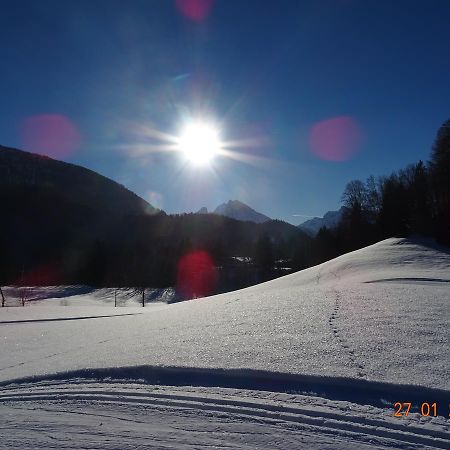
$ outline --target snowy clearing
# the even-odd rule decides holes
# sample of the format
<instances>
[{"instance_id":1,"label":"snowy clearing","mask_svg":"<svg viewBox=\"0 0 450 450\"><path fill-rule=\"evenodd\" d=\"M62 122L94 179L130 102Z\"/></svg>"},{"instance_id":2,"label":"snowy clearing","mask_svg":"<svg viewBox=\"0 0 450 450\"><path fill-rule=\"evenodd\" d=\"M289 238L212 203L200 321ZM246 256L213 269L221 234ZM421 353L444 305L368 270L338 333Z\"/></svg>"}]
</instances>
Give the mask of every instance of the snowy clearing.
<instances>
[{"instance_id":1,"label":"snowy clearing","mask_svg":"<svg viewBox=\"0 0 450 450\"><path fill-rule=\"evenodd\" d=\"M22 306L22 295L24 294L26 298L26 306L98 306L114 307L115 300L118 307L130 307L142 305L142 294L131 288L93 288L89 286L75 285L65 285L63 286L46 286L20 287L14 287L10 286L3 288L7 301L7 306ZM177 300L175 290L171 288L152 289L148 288L145 293L145 302L162 302L169 303Z\"/></svg>"},{"instance_id":2,"label":"snowy clearing","mask_svg":"<svg viewBox=\"0 0 450 450\"><path fill-rule=\"evenodd\" d=\"M0 382L0 409L3 418L1 446L13 448L195 448L199 447L340 449L367 448L450 448L450 360L449 349L450 254L426 243L420 244L403 239L389 239L306 270L239 291L172 305L159 303L148 307L109 308L94 306L59 306L60 299L46 300L44 304L0 309ZM417 409L422 402L437 402L438 417L420 417ZM408 417L394 418L393 403L411 401L413 406Z\"/></svg>"}]
</instances>

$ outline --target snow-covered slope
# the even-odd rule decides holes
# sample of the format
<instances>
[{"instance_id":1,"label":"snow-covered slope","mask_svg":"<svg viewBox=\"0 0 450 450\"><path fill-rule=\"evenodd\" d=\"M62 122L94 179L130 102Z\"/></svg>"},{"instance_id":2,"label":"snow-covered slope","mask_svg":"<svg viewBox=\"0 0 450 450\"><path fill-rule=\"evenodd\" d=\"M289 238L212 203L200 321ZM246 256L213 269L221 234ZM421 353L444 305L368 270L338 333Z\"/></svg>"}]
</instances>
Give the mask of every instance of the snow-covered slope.
<instances>
[{"instance_id":1,"label":"snow-covered slope","mask_svg":"<svg viewBox=\"0 0 450 450\"><path fill-rule=\"evenodd\" d=\"M142 442L157 442L156 447L181 448L228 445L237 448L450 448L449 424L450 372L449 338L450 322L450 254L430 245L402 239L390 239L345 255L315 267L243 290L183 303L149 308L115 308L106 313L104 307L62 307L47 301L47 306L0 309L0 377L4 385L0 398L1 415L34 422L39 431L54 422L57 414L82 437L87 415L112 427L127 419ZM393 418L393 403L397 401L412 401L413 409L408 418ZM438 403L438 418L420 418L416 409L425 401ZM115 448L97 426L91 429L99 448ZM36 433L24 433L10 434L16 445L34 441ZM131 448L133 444L122 432L123 448ZM145 388L134 385L139 380L148 383ZM50 441L41 435L43 449ZM114 385L104 380L121 379ZM202 430L213 430L211 435L202 434ZM31 384L15 384L21 379ZM261 434L265 423L267 435ZM35 412L26 409L31 403ZM15 428L12 420L8 430Z\"/></svg>"}]
</instances>

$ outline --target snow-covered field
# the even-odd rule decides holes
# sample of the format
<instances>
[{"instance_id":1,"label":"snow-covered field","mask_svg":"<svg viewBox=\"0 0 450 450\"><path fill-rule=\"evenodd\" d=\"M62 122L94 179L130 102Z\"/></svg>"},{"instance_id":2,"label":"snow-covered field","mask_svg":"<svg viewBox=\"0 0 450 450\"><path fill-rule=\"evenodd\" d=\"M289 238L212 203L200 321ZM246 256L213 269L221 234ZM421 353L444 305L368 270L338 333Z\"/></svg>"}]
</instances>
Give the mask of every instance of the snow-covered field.
<instances>
[{"instance_id":1,"label":"snow-covered field","mask_svg":"<svg viewBox=\"0 0 450 450\"><path fill-rule=\"evenodd\" d=\"M145 308L96 306L93 297L89 306L61 306L61 298L33 302L29 307L0 308L0 414L0 447L17 448L278 448L287 449L450 448L450 252L402 239L389 239L318 266L244 290L172 305L157 303ZM394 417L393 402L413 402L409 417ZM437 403L437 417L422 417L417 410L423 402Z\"/></svg>"},{"instance_id":2,"label":"snow-covered field","mask_svg":"<svg viewBox=\"0 0 450 450\"><path fill-rule=\"evenodd\" d=\"M142 306L142 293L136 289L130 288L94 288L89 286L75 285L65 285L63 286L49 286L15 287L9 286L3 288L6 299L7 306L22 306L22 298L25 298L25 304L28 306L89 306L101 306L112 307L116 304L117 307L130 306ZM161 302L170 303L178 300L174 288L169 288L153 289L147 288L145 291L145 302Z\"/></svg>"}]
</instances>

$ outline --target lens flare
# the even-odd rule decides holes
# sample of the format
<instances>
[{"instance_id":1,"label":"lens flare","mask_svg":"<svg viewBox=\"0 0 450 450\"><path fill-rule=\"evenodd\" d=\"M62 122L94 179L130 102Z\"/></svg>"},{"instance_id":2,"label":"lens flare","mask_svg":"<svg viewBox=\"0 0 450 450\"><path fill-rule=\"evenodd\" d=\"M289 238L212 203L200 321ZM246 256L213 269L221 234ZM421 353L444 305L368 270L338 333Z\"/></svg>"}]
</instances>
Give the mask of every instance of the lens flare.
<instances>
[{"instance_id":1,"label":"lens flare","mask_svg":"<svg viewBox=\"0 0 450 450\"><path fill-rule=\"evenodd\" d=\"M163 205L163 196L161 193L154 191L148 191L147 195L146 197L150 204L155 207L161 209Z\"/></svg>"},{"instance_id":2,"label":"lens flare","mask_svg":"<svg viewBox=\"0 0 450 450\"><path fill-rule=\"evenodd\" d=\"M207 113L186 113L180 120L179 133L173 134L159 130L151 125L124 121L124 135L129 134L128 143L116 145L115 148L126 153L129 157L138 158L144 163L149 163L155 154L162 153L169 154L178 153L184 161L183 169L189 165L201 168L216 170L220 165L210 164L216 156L261 168L269 168L282 163L260 153L262 149L266 149L273 146L270 137L260 133L252 137L248 136L230 140L223 139L224 122Z\"/></svg>"},{"instance_id":3,"label":"lens flare","mask_svg":"<svg viewBox=\"0 0 450 450\"><path fill-rule=\"evenodd\" d=\"M210 255L204 251L194 251L183 256L178 263L177 284L177 289L184 297L189 299L207 296L213 294L217 284L217 274L214 263Z\"/></svg>"},{"instance_id":4,"label":"lens flare","mask_svg":"<svg viewBox=\"0 0 450 450\"><path fill-rule=\"evenodd\" d=\"M15 284L25 286L43 286L58 285L64 283L64 279L60 270L60 269L56 263L51 263L38 266L24 273L20 278L16 280Z\"/></svg>"},{"instance_id":5,"label":"lens flare","mask_svg":"<svg viewBox=\"0 0 450 450\"><path fill-rule=\"evenodd\" d=\"M207 18L210 12L214 0L176 0L176 7L180 13L189 19L196 22L200 22Z\"/></svg>"},{"instance_id":6,"label":"lens flare","mask_svg":"<svg viewBox=\"0 0 450 450\"><path fill-rule=\"evenodd\" d=\"M55 158L61 158L69 155L79 147L81 138L77 128L69 118L59 114L43 114L30 117L24 120L20 128L22 141L25 149L39 154Z\"/></svg>"},{"instance_id":7,"label":"lens flare","mask_svg":"<svg viewBox=\"0 0 450 450\"><path fill-rule=\"evenodd\" d=\"M211 161L221 150L221 144L217 130L209 124L199 122L188 124L184 129L179 139L179 150L182 151L189 161L196 165L204 165Z\"/></svg>"},{"instance_id":8,"label":"lens flare","mask_svg":"<svg viewBox=\"0 0 450 450\"><path fill-rule=\"evenodd\" d=\"M363 140L363 134L359 126L351 117L341 116L316 123L311 129L310 138L310 147L312 152L322 160L331 161L343 161L347 160L359 150Z\"/></svg>"}]
</instances>

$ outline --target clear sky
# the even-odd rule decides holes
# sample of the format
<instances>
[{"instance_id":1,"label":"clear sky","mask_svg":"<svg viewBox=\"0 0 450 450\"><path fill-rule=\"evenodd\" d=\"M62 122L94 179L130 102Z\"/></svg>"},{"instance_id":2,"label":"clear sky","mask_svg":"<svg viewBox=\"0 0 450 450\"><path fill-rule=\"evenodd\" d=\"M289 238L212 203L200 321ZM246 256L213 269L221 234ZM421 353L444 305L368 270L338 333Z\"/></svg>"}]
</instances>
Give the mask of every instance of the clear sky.
<instances>
[{"instance_id":1,"label":"clear sky","mask_svg":"<svg viewBox=\"0 0 450 450\"><path fill-rule=\"evenodd\" d=\"M238 199L269 216L297 224L314 215L338 208L345 184L352 179L387 174L419 159L427 160L436 130L450 115L450 0L313 0L309 1L257 0L79 0L1 1L0 21L0 144L35 151L88 167L119 182L169 213L199 210L203 205L210 209L229 199ZM178 152L168 151L158 132L177 137L184 122L200 117L217 124L223 142L240 141L238 160L219 155L208 165L200 168L185 162Z\"/></svg>"}]
</instances>

